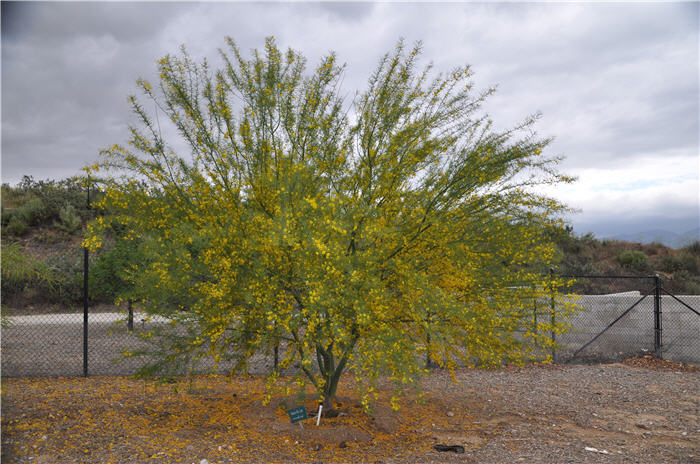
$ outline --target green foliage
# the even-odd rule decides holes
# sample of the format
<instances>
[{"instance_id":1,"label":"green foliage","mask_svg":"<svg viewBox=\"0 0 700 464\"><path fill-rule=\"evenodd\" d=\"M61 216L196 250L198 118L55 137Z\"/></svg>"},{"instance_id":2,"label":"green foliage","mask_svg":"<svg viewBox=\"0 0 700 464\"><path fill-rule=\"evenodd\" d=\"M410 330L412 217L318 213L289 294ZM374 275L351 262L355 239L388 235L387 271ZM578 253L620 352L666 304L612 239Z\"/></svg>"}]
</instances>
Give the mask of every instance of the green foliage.
<instances>
[{"instance_id":1,"label":"green foliage","mask_svg":"<svg viewBox=\"0 0 700 464\"><path fill-rule=\"evenodd\" d=\"M618 260L623 267L632 271L641 273L649 271L649 267L647 261L647 257L642 251L632 250L628 250L619 254Z\"/></svg>"},{"instance_id":2,"label":"green foliage","mask_svg":"<svg viewBox=\"0 0 700 464\"><path fill-rule=\"evenodd\" d=\"M607 241L605 246L590 233L582 236L575 236L570 228L565 228L551 234L559 249L557 267L557 272L564 275L584 276L589 275L624 275L633 272L644 274L657 273L661 275L664 288L673 293L695 295L700 287L700 279L698 261L700 255L692 253L695 248L692 244L679 250L670 249L659 243L654 243L646 245L621 241ZM576 292L598 294L608 292L624 291L627 287L618 285L614 288L608 288L606 279L581 279L576 284Z\"/></svg>"},{"instance_id":3,"label":"green foliage","mask_svg":"<svg viewBox=\"0 0 700 464\"><path fill-rule=\"evenodd\" d=\"M18 207L13 209L3 209L3 224L6 225L5 230L8 234L15 236L20 236L25 234L30 227L41 223L45 217L46 212L43 201L39 198L34 196L30 196L27 200Z\"/></svg>"},{"instance_id":4,"label":"green foliage","mask_svg":"<svg viewBox=\"0 0 700 464\"><path fill-rule=\"evenodd\" d=\"M67 202L59 211L59 222L54 222L54 226L59 230L69 235L71 235L78 231L81 227L82 223L81 219L78 215L74 206Z\"/></svg>"},{"instance_id":5,"label":"green foliage","mask_svg":"<svg viewBox=\"0 0 700 464\"><path fill-rule=\"evenodd\" d=\"M18 215L11 215L6 226L4 228L4 232L11 236L19 237L24 235L28 231L29 227L25 221Z\"/></svg>"},{"instance_id":6,"label":"green foliage","mask_svg":"<svg viewBox=\"0 0 700 464\"><path fill-rule=\"evenodd\" d=\"M66 306L74 306L79 305L83 297L83 255L82 250L78 247L65 248L59 253L48 256L46 260L47 265L54 269L57 280L56 285L51 289L44 289L47 300Z\"/></svg>"},{"instance_id":7,"label":"green foliage","mask_svg":"<svg viewBox=\"0 0 700 464\"><path fill-rule=\"evenodd\" d=\"M683 253L684 254L678 254L665 257L662 262L662 268L664 272L673 273L682 270L688 271L690 273L696 274L698 270L698 259L692 255Z\"/></svg>"},{"instance_id":8,"label":"green foliage","mask_svg":"<svg viewBox=\"0 0 700 464\"><path fill-rule=\"evenodd\" d=\"M150 313L171 319L178 329L147 334L157 360L143 369L144 374L187 369L202 355L243 367L253 352L273 350L283 339L287 344L280 366L301 365L297 387L311 381L329 408L341 374L349 367L355 373L365 406L375 397L378 376L385 373L399 392L417 383L426 350L441 365L452 369L458 363L489 365L534 358L552 327L544 321L532 327L531 304L524 304L522 292L535 299L556 292L556 284L541 276L555 254L549 233L559 227L563 205L535 193L531 186L571 181L555 171L556 160L541 155L549 141L533 135L534 117L508 131L497 131L480 108L493 89L474 93L469 66L433 78L431 69L418 70L419 45L407 52L401 43L381 59L365 90L348 107L338 92L344 71L332 53L309 71L304 57L292 50L281 52L270 38L264 49L246 60L230 38L220 71L196 63L185 53L160 59L160 92L144 81L138 81L147 98L169 118L189 147L190 158L173 153L145 108L135 97L129 98L141 124L132 130L129 148L117 145L103 152L104 160L87 170L115 173L104 182L105 196L100 205L112 214L91 223L85 245L98 249L110 224L122 224L124 240L138 240L143 261L133 263L128 276L139 284L130 290ZM268 385L279 385L274 371ZM510 289L527 284L517 295Z\"/></svg>"},{"instance_id":9,"label":"green foliage","mask_svg":"<svg viewBox=\"0 0 700 464\"><path fill-rule=\"evenodd\" d=\"M697 240L693 242L684 247L683 250L692 255L698 257L700 257L700 240Z\"/></svg>"},{"instance_id":10,"label":"green foliage","mask_svg":"<svg viewBox=\"0 0 700 464\"><path fill-rule=\"evenodd\" d=\"M42 222L49 215L41 198L35 197L25 203L19 208L16 210L15 214L21 218L29 225L36 225Z\"/></svg>"},{"instance_id":11,"label":"green foliage","mask_svg":"<svg viewBox=\"0 0 700 464\"><path fill-rule=\"evenodd\" d=\"M80 228L75 225L89 216L87 210L85 189L77 180L67 179L59 181L47 180L35 181L31 176L24 176L22 181L14 188L6 184L2 184L3 203L2 222L3 226L9 226L14 217L16 224L19 219L29 227L58 223L66 232L75 233ZM101 195L98 191L97 198Z\"/></svg>"},{"instance_id":12,"label":"green foliage","mask_svg":"<svg viewBox=\"0 0 700 464\"><path fill-rule=\"evenodd\" d=\"M4 297L21 296L27 301L47 302L67 306L78 304L82 297L82 250L70 242L70 237L74 236L81 230L82 222L92 216L87 209L85 187L74 179L37 181L26 175L17 186L2 185L2 224L5 237L24 237L27 243L42 243L41 249L52 251L32 261L37 268L50 269L51 279L25 279L20 282L3 280ZM21 250L20 245L11 245L15 248Z\"/></svg>"},{"instance_id":13,"label":"green foliage","mask_svg":"<svg viewBox=\"0 0 700 464\"><path fill-rule=\"evenodd\" d=\"M33 258L24 253L20 244L15 242L7 243L3 241L2 246L1 261L2 293L4 298L10 297L14 294L23 290L28 286L35 284L42 284L48 288L53 288L56 284L56 276L54 270L42 261Z\"/></svg>"},{"instance_id":14,"label":"green foliage","mask_svg":"<svg viewBox=\"0 0 700 464\"><path fill-rule=\"evenodd\" d=\"M132 265L146 265L146 257L140 253L138 242L121 237L118 232L113 230L115 241L113 246L97 256L90 268L89 285L90 296L96 300L107 302L114 302L120 299L130 299L134 297L134 287L135 283L131 274Z\"/></svg>"}]
</instances>

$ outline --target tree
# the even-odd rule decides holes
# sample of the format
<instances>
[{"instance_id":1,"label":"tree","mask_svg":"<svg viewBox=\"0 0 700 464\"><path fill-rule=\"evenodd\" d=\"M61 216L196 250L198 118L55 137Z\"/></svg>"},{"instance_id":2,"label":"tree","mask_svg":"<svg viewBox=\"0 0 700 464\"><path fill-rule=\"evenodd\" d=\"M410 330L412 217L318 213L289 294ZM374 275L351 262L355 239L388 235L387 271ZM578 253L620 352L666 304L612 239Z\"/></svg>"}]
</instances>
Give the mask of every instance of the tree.
<instances>
[{"instance_id":1,"label":"tree","mask_svg":"<svg viewBox=\"0 0 700 464\"><path fill-rule=\"evenodd\" d=\"M351 368L366 407L376 396L376 380L385 374L397 385L394 401L422 375L425 352L438 364L452 369L457 363L491 365L532 356L549 325L532 321L532 298L553 287L540 276L555 253L546 231L562 226L558 216L564 206L533 191L533 185L571 181L553 169L558 160L541 155L550 140L539 138L532 130L535 116L509 131L496 131L480 107L494 89L474 92L469 66L435 76L430 66L418 72L419 44L407 51L402 42L381 59L365 90L349 104L340 97L343 69L332 52L310 71L303 56L292 50L282 52L271 38L247 60L230 38L227 51L220 51L224 67L213 72L206 61L198 65L186 52L159 60L160 84L155 90L148 81L138 80L142 91L157 107L155 119L134 96L129 99L142 125L132 129L128 148L117 144L103 152L104 159L87 171L112 171L102 203L140 242L149 264L132 266L146 311L169 318L179 330L152 334L157 354L142 372L152 373L184 366L205 355L243 367L252 354L282 346L280 367L301 366L295 384L312 383L330 411L341 374ZM178 155L160 134L161 115L165 115L189 147L190 156ZM103 222L94 222L85 244L97 248ZM270 385L278 385L278 370L270 375Z\"/></svg>"},{"instance_id":2,"label":"tree","mask_svg":"<svg viewBox=\"0 0 700 464\"><path fill-rule=\"evenodd\" d=\"M133 323L134 317L133 306L134 294L138 294L136 282L133 273L133 264L144 266L148 264L148 260L140 251L138 240L134 240L134 236L123 230L118 224L108 226L103 230L108 230L113 242L104 252L96 257L94 264L90 267L89 290L91 297L101 301L114 302L118 305L125 300L127 304L127 328L129 332L133 332Z\"/></svg>"}]
</instances>

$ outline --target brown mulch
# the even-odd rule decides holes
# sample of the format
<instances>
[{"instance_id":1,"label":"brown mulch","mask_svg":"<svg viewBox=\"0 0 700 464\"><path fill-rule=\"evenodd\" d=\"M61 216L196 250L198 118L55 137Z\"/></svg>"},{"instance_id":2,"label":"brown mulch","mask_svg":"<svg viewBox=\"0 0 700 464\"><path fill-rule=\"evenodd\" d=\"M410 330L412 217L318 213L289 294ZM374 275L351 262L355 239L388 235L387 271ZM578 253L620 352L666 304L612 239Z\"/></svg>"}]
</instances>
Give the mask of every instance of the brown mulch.
<instances>
[{"instance_id":1,"label":"brown mulch","mask_svg":"<svg viewBox=\"0 0 700 464\"><path fill-rule=\"evenodd\" d=\"M264 379L258 376L225 377L204 376L170 385L157 385L124 377L2 379L2 463L11 463L267 463L502 463L506 462L639 463L700 463L700 376L697 369L650 358L607 365L537 366L489 371L463 369L455 372L433 371L422 381L422 397L411 394L403 398L399 412L391 411L386 395L379 400L372 415L363 414L351 380L346 379L339 388L338 418L322 418L320 427L310 418L302 426L291 423L283 407L306 405L310 413L317 406L312 398L274 397L269 405L263 405ZM435 444L463 447L464 453L436 451Z\"/></svg>"},{"instance_id":2,"label":"brown mulch","mask_svg":"<svg viewBox=\"0 0 700 464\"><path fill-rule=\"evenodd\" d=\"M670 370L682 372L696 372L700 371L700 368L679 362L658 358L652 355L646 355L639 357L626 359L620 362L626 365L630 366L656 370Z\"/></svg>"}]
</instances>

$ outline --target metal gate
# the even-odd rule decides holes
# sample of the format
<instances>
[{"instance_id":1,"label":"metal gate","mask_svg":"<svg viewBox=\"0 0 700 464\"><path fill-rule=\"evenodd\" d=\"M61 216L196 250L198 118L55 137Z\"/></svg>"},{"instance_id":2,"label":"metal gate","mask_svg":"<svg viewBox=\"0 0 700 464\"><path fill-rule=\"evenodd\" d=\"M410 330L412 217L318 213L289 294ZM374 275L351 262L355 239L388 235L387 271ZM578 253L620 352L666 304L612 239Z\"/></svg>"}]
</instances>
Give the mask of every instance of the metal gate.
<instances>
[{"instance_id":1,"label":"metal gate","mask_svg":"<svg viewBox=\"0 0 700 464\"><path fill-rule=\"evenodd\" d=\"M557 338L556 362L580 362L613 361L643 354L654 354L659 357L700 365L700 296L675 296L665 290L659 275L643 276L614 276L588 275L584 276L560 276L574 281L568 290L570 294L564 297L578 306L579 310L566 319L567 331Z\"/></svg>"}]
</instances>

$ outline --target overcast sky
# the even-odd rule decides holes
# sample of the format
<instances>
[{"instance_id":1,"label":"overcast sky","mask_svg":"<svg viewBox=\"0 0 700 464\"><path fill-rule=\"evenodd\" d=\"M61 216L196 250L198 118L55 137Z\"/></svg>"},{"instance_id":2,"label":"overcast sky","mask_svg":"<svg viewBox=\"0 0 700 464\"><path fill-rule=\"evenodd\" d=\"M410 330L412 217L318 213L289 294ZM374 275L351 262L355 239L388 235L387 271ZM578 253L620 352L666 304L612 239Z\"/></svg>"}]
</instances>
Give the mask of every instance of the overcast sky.
<instances>
[{"instance_id":1,"label":"overcast sky","mask_svg":"<svg viewBox=\"0 0 700 464\"><path fill-rule=\"evenodd\" d=\"M651 229L665 229L681 233L700 226L699 84L699 4L513 3L490 4L468 3L81 3L2 2L2 181L14 184L27 174L37 179L59 179L77 174L82 166L96 161L100 149L127 140L127 124L134 122L125 98L138 92L135 82L140 76L156 83L156 60L185 44L193 56L217 61L217 49L224 46L224 36L232 36L243 51L263 47L265 36L274 35L282 48L291 47L302 52L312 64L332 49L347 66L344 88L350 93L362 88L378 59L403 36L408 44L422 40L425 58L444 71L462 64L471 64L478 87L499 86L486 108L498 127L509 127L535 112L543 113L536 130L542 135L555 137L548 154L566 156L561 170L580 179L575 183L549 192L582 212L570 218L577 232L605 236Z\"/></svg>"}]
</instances>

